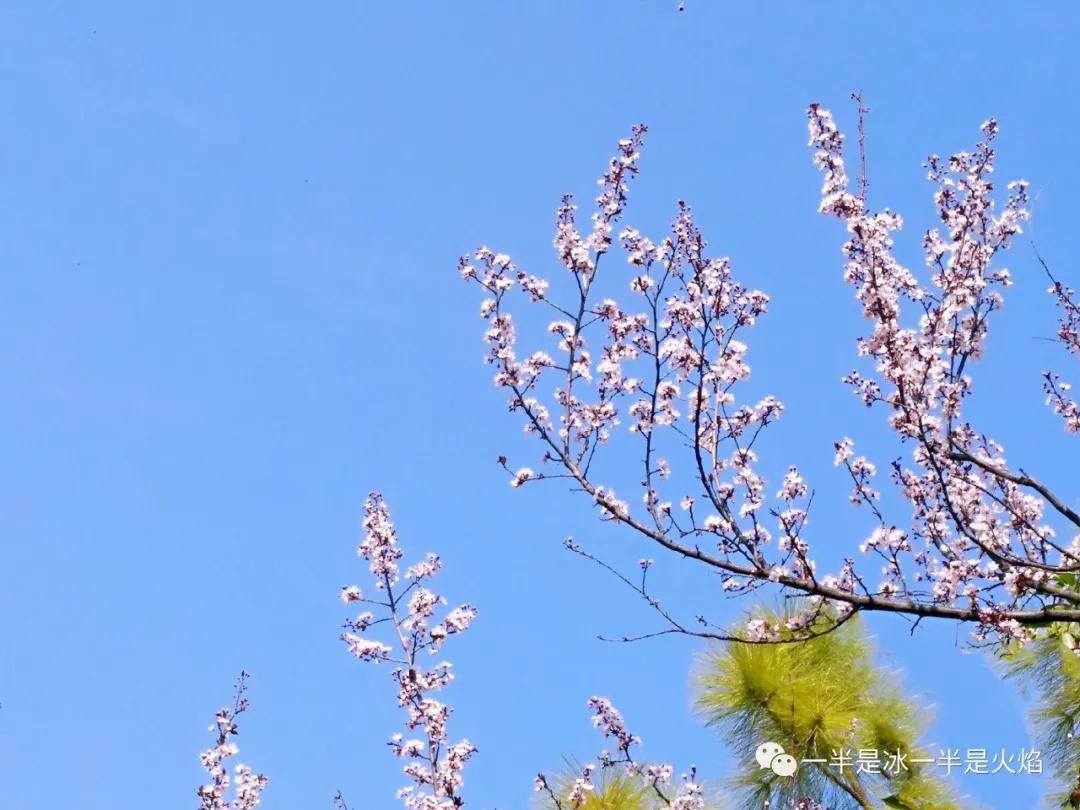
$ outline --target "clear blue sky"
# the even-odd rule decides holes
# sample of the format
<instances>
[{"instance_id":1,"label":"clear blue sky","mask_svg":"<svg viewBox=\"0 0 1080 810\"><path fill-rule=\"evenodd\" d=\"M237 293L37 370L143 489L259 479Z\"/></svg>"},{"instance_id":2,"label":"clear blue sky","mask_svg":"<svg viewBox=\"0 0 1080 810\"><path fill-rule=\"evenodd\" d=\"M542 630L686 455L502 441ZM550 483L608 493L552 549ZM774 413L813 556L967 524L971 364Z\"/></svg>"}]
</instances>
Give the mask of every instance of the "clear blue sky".
<instances>
[{"instance_id":1,"label":"clear blue sky","mask_svg":"<svg viewBox=\"0 0 1080 810\"><path fill-rule=\"evenodd\" d=\"M639 119L651 127L628 219L649 233L663 232L679 196L691 201L714 248L776 301L751 348L755 390L778 394L789 407L765 450L778 470L795 460L819 492L818 543L836 553L857 543L861 529L831 462L831 440L848 433L889 460L879 414L866 414L837 381L853 365L858 312L840 278L840 226L815 214L819 181L805 148L805 103L820 99L850 128L849 91L862 87L870 101L873 199L907 215L905 256L918 263L918 236L932 214L921 158L971 145L987 115L1000 117L1000 175L1028 177L1037 196L1033 229L1043 253L1080 283L1074 257L1079 17L1072 4L1001 4L740 3L598 2L55 3L10 1L0 12L0 328L0 413L5 435L0 472L0 792L5 810L192 808L207 725L241 667L251 671L253 709L241 728L242 758L271 775L266 808L325 807L339 787L361 807L391 807L402 776L383 743L399 722L387 673L352 661L338 643L338 586L364 578L354 553L363 496L372 487L386 492L408 549L446 557L445 591L480 608L475 628L455 645L454 728L482 749L467 773L470 807L525 807L535 770L599 748L582 703L593 692L611 695L646 742L645 754L723 776L731 765L719 743L690 716L686 674L695 646L681 639L608 647L593 636L652 628L627 593L559 548L568 533L627 563L644 554L636 538L595 523L589 509L553 486L513 492L492 460L504 450L532 460L483 365L476 297L453 270L458 254L486 241L541 275L554 271L550 225L561 192L590 196L611 144ZM1052 308L1026 243L1010 258L1018 282L978 376L984 425L1007 442L1012 458L1069 487L1065 436L1040 404L1038 370L1068 364L1037 337L1052 334ZM883 654L903 669L906 684L938 705L932 740L955 747L1015 748L1027 744L1022 702L979 655L959 652L954 627L872 620ZM1034 806L1040 780L980 775L962 783L971 796L1005 810ZM686 606L728 620L750 605L718 600L714 583L676 565ZM532 711L527 735L506 722Z\"/></svg>"}]
</instances>

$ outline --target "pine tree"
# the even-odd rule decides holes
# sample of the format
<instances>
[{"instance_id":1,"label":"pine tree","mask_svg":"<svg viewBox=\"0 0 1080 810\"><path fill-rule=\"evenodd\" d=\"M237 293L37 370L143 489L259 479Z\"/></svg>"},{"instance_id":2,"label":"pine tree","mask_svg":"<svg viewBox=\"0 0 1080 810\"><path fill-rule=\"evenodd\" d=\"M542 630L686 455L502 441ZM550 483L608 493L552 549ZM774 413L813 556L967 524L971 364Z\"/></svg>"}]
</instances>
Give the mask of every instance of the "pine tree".
<instances>
[{"instance_id":1,"label":"pine tree","mask_svg":"<svg viewBox=\"0 0 1080 810\"><path fill-rule=\"evenodd\" d=\"M731 643L713 646L700 657L694 678L697 708L709 724L717 727L736 756L754 769L732 779L733 791L743 799L738 806L760 808L817 807L819 802L833 810L886 807L901 810L960 810L946 784L929 772L927 765L910 762L912 758L929 758L919 741L926 724L926 712L901 691L896 675L873 663L871 643L857 616L830 632L808 641L764 644ZM801 763L795 777L781 777L768 768L758 769L754 751L764 742L778 743ZM874 752L881 774L857 773L859 751ZM785 617L759 611L757 617L783 626ZM896 751L905 756L904 765L890 758ZM839 752L850 760L841 772Z\"/></svg>"}]
</instances>

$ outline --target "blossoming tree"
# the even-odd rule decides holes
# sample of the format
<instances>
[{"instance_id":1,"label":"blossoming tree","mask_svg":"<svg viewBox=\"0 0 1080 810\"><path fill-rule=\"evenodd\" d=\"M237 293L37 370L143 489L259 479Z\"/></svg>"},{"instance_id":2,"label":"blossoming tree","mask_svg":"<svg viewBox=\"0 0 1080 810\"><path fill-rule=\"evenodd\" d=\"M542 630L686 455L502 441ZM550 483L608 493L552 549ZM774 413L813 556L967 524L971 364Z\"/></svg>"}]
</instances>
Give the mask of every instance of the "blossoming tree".
<instances>
[{"instance_id":1,"label":"blossoming tree","mask_svg":"<svg viewBox=\"0 0 1080 810\"><path fill-rule=\"evenodd\" d=\"M994 120L987 121L975 150L926 161L941 225L924 234L925 279L902 265L893 254L892 234L902 225L898 214L868 209L864 169L852 190L843 161L843 138L828 111L811 104L807 116L815 163L824 174L820 210L847 225L845 274L868 324L857 351L871 362L843 379L866 405L886 411L889 429L911 448L907 461L893 462L890 479L908 506L902 520L889 517L875 485L876 466L842 436L835 439L835 463L851 478L851 501L872 514L876 528L852 543L882 569L880 581L870 579L852 551L835 573L819 572L806 528L812 497L799 469L791 465L770 498L754 446L784 409L777 397L742 402L740 385L748 376L746 335L768 308L769 297L738 282L727 259L710 256L688 206L680 201L670 233L657 242L622 222L646 129L636 126L603 173L590 231L582 235L570 196L557 209L554 244L572 291L569 301L556 300L547 281L518 268L510 257L483 247L459 260L460 273L487 293L481 308L496 382L543 450L543 468L512 468L500 457L515 487L545 479L565 479L595 502L602 519L626 526L665 551L696 561L720 574L723 591L746 594L771 584L799 597L797 609L754 617L732 633L699 614L692 623L681 620L649 591L650 558L640 560L640 576L625 576L571 540L567 547L616 574L658 613L668 633L760 644L799 645L835 631L863 610L971 622L977 639L1012 649L1051 624L1077 648L1071 623L1080 622L1080 536L1080 518L1051 487L1008 462L1001 446L967 419L964 406L974 390L970 367L982 357L988 326L1011 279L998 260L1027 217L1025 182L1009 183L1003 201L994 201ZM477 749L467 738L453 742L447 728L453 711L439 696L454 681L451 663L437 659L448 639L467 630L477 613L469 604L453 608L430 586L442 563L433 553L404 569L396 530L380 494L367 499L359 554L368 564L371 584L342 588L341 600L362 610L347 621L341 637L350 653L366 663L390 666L404 728L389 741L408 781L397 794L406 810L450 810L464 806L462 771ZM635 807L705 810L708 800L693 768L677 778L671 765L640 761L637 738L607 699L593 696L587 704L610 747L566 781L537 774L534 789L556 810L608 806L607 796L623 796ZM267 779L240 764L231 777L225 762L235 754L236 718L248 708L242 673L234 705L217 713L215 745L200 757L210 780L198 790L201 810L255 810ZM641 506L630 506L597 471L603 451L616 442L636 442ZM512 295L550 312L551 351L518 349ZM737 654L705 686L714 719L749 717L727 675L753 672ZM599 265L618 240L629 262L630 307L600 293ZM1051 291L1062 314L1057 337L1070 353L1080 353L1080 311L1072 290L1051 276ZM1080 410L1061 376L1048 370L1042 377L1048 403L1072 433L1080 430ZM823 806L794 783L780 788L788 807L807 810ZM794 734L797 721L755 706L752 721ZM861 806L873 806L867 789L853 782L835 786ZM939 792L939 787L912 781L900 789ZM884 803L906 807L894 792Z\"/></svg>"},{"instance_id":2,"label":"blossoming tree","mask_svg":"<svg viewBox=\"0 0 1080 810\"><path fill-rule=\"evenodd\" d=\"M878 468L844 437L835 437L835 463L851 477L851 501L869 510L876 524L868 536L851 539L851 551L833 574L818 570L807 524L812 499L801 472L792 465L771 495L758 464L756 441L784 410L776 396L744 402L740 385L749 377L747 334L768 308L769 296L739 283L728 259L709 254L688 206L680 201L669 234L655 241L622 222L646 129L638 125L619 146L602 178L590 229L582 233L569 195L556 213L554 248L573 290L565 301L552 294L548 281L519 267L509 256L483 247L459 260L459 273L482 289L488 360L510 405L543 448L543 468L508 468L512 487L547 479L565 479L595 503L603 519L624 525L665 551L696 561L720 574L724 591L741 594L771 583L806 599L782 626L754 620L737 636L744 641L774 641L785 631L813 636L826 607L835 610L833 627L858 611L881 611L973 623L975 640L995 642L1029 636L1037 625L1080 620L1080 591L1075 586L1080 557L1080 516L1045 483L1008 463L1001 445L966 418L964 405L973 393L972 366L983 354L987 330L1011 278L998 261L1028 216L1026 182L1010 182L1001 200L993 183L995 120L986 121L976 149L926 162L940 224L922 237L926 272L914 273L893 256L893 234L902 225L899 214L868 208L864 171L854 189L846 173L842 135L829 112L815 103L807 111L812 158L824 175L820 211L845 222L844 275L868 324L857 350L869 362L843 379L865 404L886 411L888 428L911 448L906 460L893 463L889 479L908 506L906 514L887 514L874 481ZM638 507L618 495L596 470L609 445L636 441L640 487ZM714 638L731 637L703 615L688 623L661 608L643 578L631 586L661 614L667 632ZM1055 280L1052 290L1063 313L1058 336L1070 353L1080 351L1080 312L1069 289ZM539 317L547 312L552 346L519 348L516 315L521 300ZM1058 375L1046 371L1044 384L1049 403L1073 432L1080 428L1077 407ZM618 241L630 270L606 267ZM628 289L621 301L597 291L614 281Z\"/></svg>"}]
</instances>

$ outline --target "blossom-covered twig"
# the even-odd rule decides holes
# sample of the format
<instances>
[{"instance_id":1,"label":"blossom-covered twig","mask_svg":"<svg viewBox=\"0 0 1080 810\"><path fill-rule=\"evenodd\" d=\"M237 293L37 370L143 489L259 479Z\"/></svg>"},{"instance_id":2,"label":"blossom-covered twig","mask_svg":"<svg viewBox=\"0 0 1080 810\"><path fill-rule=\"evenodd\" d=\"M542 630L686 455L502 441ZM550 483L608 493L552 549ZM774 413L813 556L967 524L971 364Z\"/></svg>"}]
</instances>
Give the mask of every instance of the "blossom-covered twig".
<instances>
[{"instance_id":1,"label":"blossom-covered twig","mask_svg":"<svg viewBox=\"0 0 1080 810\"><path fill-rule=\"evenodd\" d=\"M1063 345L1071 355L1080 355L1080 305L1075 300L1076 292L1057 278L1041 255L1036 250L1035 255L1051 282L1048 292L1052 295L1060 312L1056 340ZM1080 432L1080 406L1070 394L1071 384L1063 380L1058 373L1048 370L1043 371L1043 389L1046 396L1046 402L1058 416L1062 418L1065 429L1070 432Z\"/></svg>"},{"instance_id":2,"label":"blossom-covered twig","mask_svg":"<svg viewBox=\"0 0 1080 810\"><path fill-rule=\"evenodd\" d=\"M448 637L466 631L477 612L468 604L446 611L439 620L435 615L447 601L426 586L441 567L441 559L433 553L401 572L399 563L402 553L389 511L380 494L372 492L364 504L363 537L357 554L368 561L376 596L368 599L356 584L342 589L340 596L345 603L369 606L378 611L365 610L347 621L342 638L350 652L363 661L396 664L392 677L398 686L397 701L406 714L405 727L410 736L395 734L388 743L395 755L406 762L403 770L412 782L397 792L406 810L450 810L464 805L460 792L463 766L477 749L466 739L450 743L446 724L453 709L434 697L453 680L451 664L444 661L425 667L420 656L437 654ZM371 629L385 626L390 644L372 637Z\"/></svg>"},{"instance_id":3,"label":"blossom-covered twig","mask_svg":"<svg viewBox=\"0 0 1080 810\"><path fill-rule=\"evenodd\" d=\"M626 728L621 714L607 698L595 696L586 701L588 708L593 711L592 722L605 738L613 739L614 750L605 749L597 756L597 763L585 764L571 783L565 787L556 783L543 773L537 773L534 785L536 791L545 795L556 810L574 810L583 806L596 789L596 777L610 771L621 773L638 784L655 798L656 805L674 810L703 810L706 806L703 788L697 780L696 768L692 767L681 778L673 791L673 767L668 764L646 764L638 761L632 749L642 741Z\"/></svg>"},{"instance_id":4,"label":"blossom-covered twig","mask_svg":"<svg viewBox=\"0 0 1080 810\"><path fill-rule=\"evenodd\" d=\"M200 755L200 761L210 778L209 782L199 787L197 793L200 799L199 810L254 810L260 803L261 793L268 780L265 775L255 773L245 764L236 764L231 778L226 762L238 753L238 747L231 739L238 734L236 719L248 709L249 701L245 696L248 674L242 671L236 683L233 706L220 709L217 713L214 724L209 727L210 731L217 732L215 745Z\"/></svg>"}]
</instances>

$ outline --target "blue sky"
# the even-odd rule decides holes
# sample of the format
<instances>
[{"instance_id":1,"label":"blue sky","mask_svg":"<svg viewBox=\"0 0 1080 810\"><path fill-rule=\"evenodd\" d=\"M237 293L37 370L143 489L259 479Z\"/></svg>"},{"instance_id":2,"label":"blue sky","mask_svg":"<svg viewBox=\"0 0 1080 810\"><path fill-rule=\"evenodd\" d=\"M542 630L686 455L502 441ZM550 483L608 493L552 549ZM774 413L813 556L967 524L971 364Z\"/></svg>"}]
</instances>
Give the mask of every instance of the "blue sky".
<instances>
[{"instance_id":1,"label":"blue sky","mask_svg":"<svg viewBox=\"0 0 1080 810\"><path fill-rule=\"evenodd\" d=\"M879 413L866 414L837 381L853 364L858 312L840 278L840 226L815 214L818 179L806 149L804 105L820 99L850 128L849 92L862 87L870 104L872 201L907 215L903 254L918 263L918 236L933 214L921 158L970 146L989 114L1001 120L999 174L1029 178L1037 198L1031 232L1056 267L1071 272L1080 170L1075 159L1078 13L1068 4L955 4L783 3L641 2L44 3L11 1L0 12L0 94L5 122L0 175L0 415L6 430L0 473L0 616L0 794L9 810L192 807L207 726L241 667L253 672L252 707L239 737L245 760L271 775L265 807L326 807L337 788L363 807L390 807L402 779L383 742L398 726L388 673L351 661L339 643L338 586L364 578L354 554L364 493L376 487L388 496L407 549L445 556L444 591L481 609L475 628L455 644L454 728L482 750L466 774L471 807L525 807L535 771L599 748L583 703L594 692L612 696L653 756L722 776L732 767L720 743L690 715L687 671L696 647L682 638L612 647L594 636L653 628L626 592L559 548L568 533L629 564L646 552L635 537L597 524L586 506L554 486L511 491L495 455L533 460L483 365L476 295L455 276L455 257L484 241L536 273L553 274L552 213L563 191L590 197L613 142L639 120L651 126L627 221L661 234L679 197L690 201L715 252L731 256L739 275L775 298L751 346L755 391L776 393L789 407L765 449L777 470L797 461L831 510L818 512L819 543L838 554L861 539L829 448L843 434L891 459ZM1009 259L1018 281L978 374L981 419L1017 460L1068 488L1067 439L1041 404L1037 375L1045 365L1068 366L1047 342L1054 312L1024 241ZM1017 748L1027 744L1023 701L951 627L870 620L883 654L938 710L931 740L954 747ZM718 600L714 582L675 562L663 573L688 608L732 620L750 604ZM974 776L962 788L993 808L1033 807L1042 785L1037 778Z\"/></svg>"}]
</instances>

